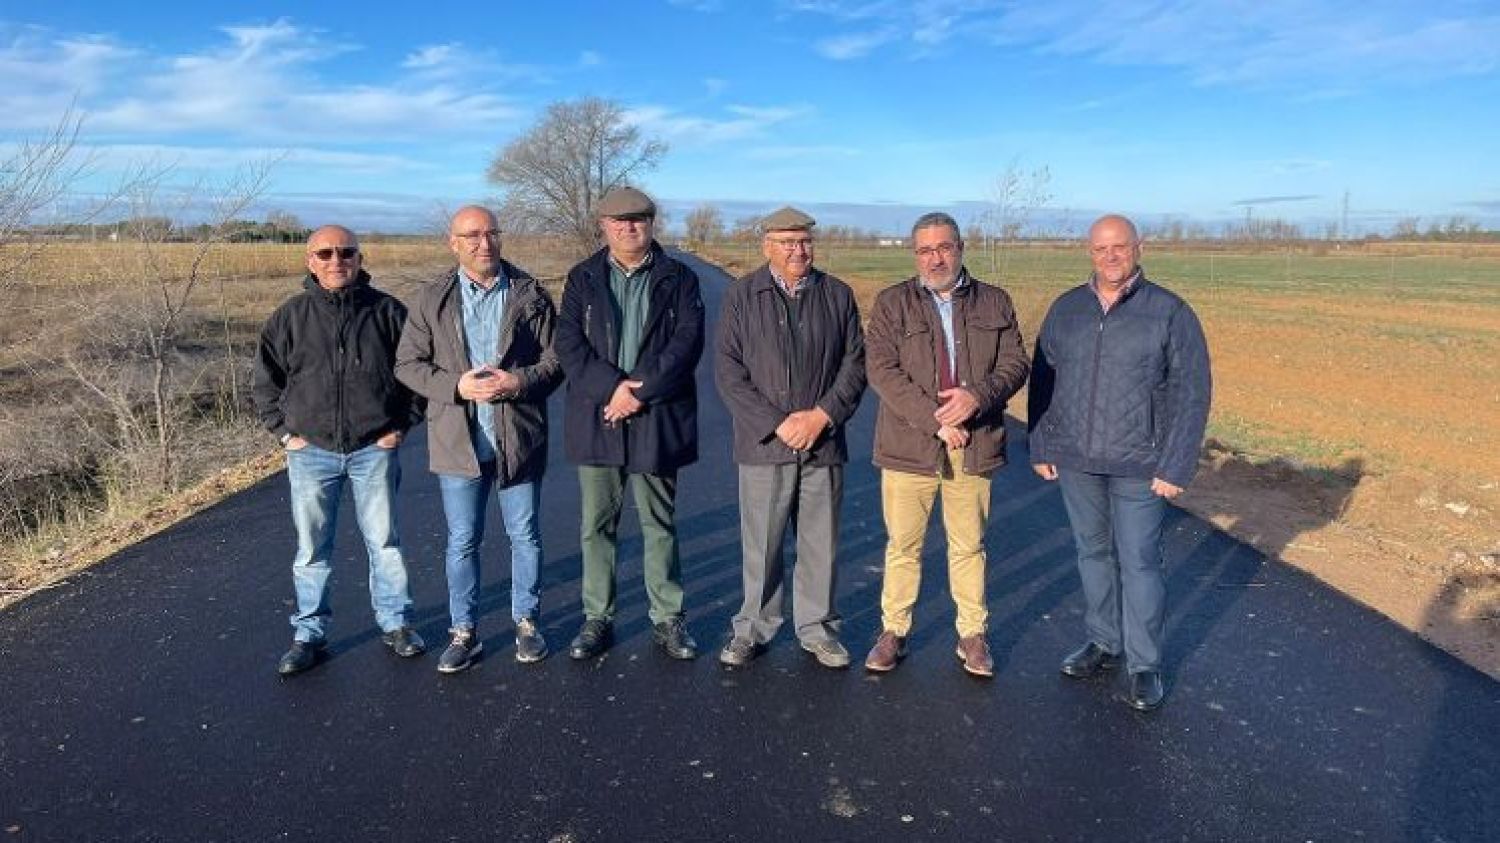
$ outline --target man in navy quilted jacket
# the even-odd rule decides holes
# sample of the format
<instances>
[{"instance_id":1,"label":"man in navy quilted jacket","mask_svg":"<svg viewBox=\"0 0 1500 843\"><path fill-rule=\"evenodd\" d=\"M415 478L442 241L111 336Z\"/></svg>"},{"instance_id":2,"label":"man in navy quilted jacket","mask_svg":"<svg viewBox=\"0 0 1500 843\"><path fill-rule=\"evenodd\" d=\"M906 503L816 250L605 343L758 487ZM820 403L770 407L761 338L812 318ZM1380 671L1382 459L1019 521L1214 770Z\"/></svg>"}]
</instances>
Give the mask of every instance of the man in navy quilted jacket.
<instances>
[{"instance_id":1,"label":"man in navy quilted jacket","mask_svg":"<svg viewBox=\"0 0 1500 843\"><path fill-rule=\"evenodd\" d=\"M1029 393L1030 458L1035 471L1044 479L1059 481L1074 536L1085 600L1088 641L1061 664L1063 674L1083 679L1117 667L1122 657L1130 677L1127 703L1145 712L1161 706L1165 695L1161 666L1165 589L1161 543L1166 502L1178 497L1195 473L1211 400L1211 371L1205 337L1196 315L1184 300L1148 279L1139 263L1141 247L1136 227L1124 216L1107 215L1090 228L1089 247L1094 272L1088 282L1062 294L1048 311L1036 343Z\"/></svg>"}]
</instances>

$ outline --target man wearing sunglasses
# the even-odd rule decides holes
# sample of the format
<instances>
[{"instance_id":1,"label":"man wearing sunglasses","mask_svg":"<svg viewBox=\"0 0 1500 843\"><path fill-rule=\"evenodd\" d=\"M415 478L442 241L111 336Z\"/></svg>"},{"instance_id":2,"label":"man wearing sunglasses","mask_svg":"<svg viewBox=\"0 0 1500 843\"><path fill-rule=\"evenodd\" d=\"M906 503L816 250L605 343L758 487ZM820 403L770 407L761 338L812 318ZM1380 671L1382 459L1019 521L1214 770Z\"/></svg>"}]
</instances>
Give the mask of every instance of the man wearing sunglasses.
<instances>
[{"instance_id":1,"label":"man wearing sunglasses","mask_svg":"<svg viewBox=\"0 0 1500 843\"><path fill-rule=\"evenodd\" d=\"M762 220L765 264L735 283L725 295L716 343L715 374L719 391L733 419L735 459L739 477L743 602L731 623L731 638L718 655L722 665L745 666L763 650L783 623L784 584L783 539L789 527L796 537L796 568L792 583L793 629L802 647L827 668L847 668L851 657L839 640L840 618L835 605L837 541L844 466L848 458L843 426L856 410L865 386L864 342L855 297L845 282L814 267L813 217L788 206Z\"/></svg>"},{"instance_id":2,"label":"man wearing sunglasses","mask_svg":"<svg viewBox=\"0 0 1500 843\"><path fill-rule=\"evenodd\" d=\"M487 500L494 491L511 548L511 613L515 628L516 660L527 664L542 661L549 651L539 626L541 544L539 514L548 440L547 399L563 376L552 346L556 312L548 292L528 273L501 257L501 234L496 216L484 207L470 206L460 209L450 221L448 243L458 265L427 285L416 298L397 353L396 376L427 400L430 468L438 476L448 531L445 568L448 585L451 641L439 659L438 671L452 674L467 669L482 650L477 628L480 564Z\"/></svg>"},{"instance_id":3,"label":"man wearing sunglasses","mask_svg":"<svg viewBox=\"0 0 1500 843\"><path fill-rule=\"evenodd\" d=\"M410 597L394 504L401 477L398 449L406 431L420 419L420 408L409 390L396 381L392 368L407 310L397 299L372 287L355 234L342 226L323 226L308 240L304 289L275 310L260 333L253 394L259 418L285 449L297 548L292 567L296 600L293 645L278 662L278 673L292 676L316 665L324 653L329 615L329 580L338 507L346 481L352 489L356 518L368 552L371 602L384 644L401 657L415 657L425 650L424 642L409 625Z\"/></svg>"}]
</instances>

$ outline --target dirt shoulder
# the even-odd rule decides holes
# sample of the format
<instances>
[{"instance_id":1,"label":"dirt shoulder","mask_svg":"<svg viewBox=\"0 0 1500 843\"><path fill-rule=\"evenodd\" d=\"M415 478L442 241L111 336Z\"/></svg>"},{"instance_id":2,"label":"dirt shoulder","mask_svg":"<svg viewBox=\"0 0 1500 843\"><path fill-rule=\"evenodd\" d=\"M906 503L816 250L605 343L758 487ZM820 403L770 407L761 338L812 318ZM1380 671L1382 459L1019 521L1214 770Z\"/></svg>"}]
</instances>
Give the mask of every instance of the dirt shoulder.
<instances>
[{"instance_id":1,"label":"dirt shoulder","mask_svg":"<svg viewBox=\"0 0 1500 843\"><path fill-rule=\"evenodd\" d=\"M1256 461L1210 442L1200 474L1180 502L1184 508L1274 559L1305 571L1494 678L1500 679L1500 525L1497 489L1479 482L1465 482L1410 473L1344 475L1309 471L1287 463Z\"/></svg>"}]
</instances>

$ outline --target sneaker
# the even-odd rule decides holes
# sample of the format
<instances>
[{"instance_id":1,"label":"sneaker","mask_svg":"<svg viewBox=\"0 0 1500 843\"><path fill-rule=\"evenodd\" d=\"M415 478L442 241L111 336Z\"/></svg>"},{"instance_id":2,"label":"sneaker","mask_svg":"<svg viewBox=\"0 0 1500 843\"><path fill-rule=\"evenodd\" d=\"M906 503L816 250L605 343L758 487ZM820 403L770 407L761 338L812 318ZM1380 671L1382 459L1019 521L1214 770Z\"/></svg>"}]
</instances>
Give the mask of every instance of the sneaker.
<instances>
[{"instance_id":1,"label":"sneaker","mask_svg":"<svg viewBox=\"0 0 1500 843\"><path fill-rule=\"evenodd\" d=\"M994 664L985 639L981 633L959 639L955 653L962 663L964 671L974 676L988 678L994 675Z\"/></svg>"},{"instance_id":2,"label":"sneaker","mask_svg":"<svg viewBox=\"0 0 1500 843\"><path fill-rule=\"evenodd\" d=\"M532 663L540 661L548 655L548 644L537 627L534 619L524 618L516 622L516 660L523 663Z\"/></svg>"},{"instance_id":3,"label":"sneaker","mask_svg":"<svg viewBox=\"0 0 1500 843\"><path fill-rule=\"evenodd\" d=\"M681 617L674 617L653 626L653 640L672 658L682 660L691 660L697 656L697 645L686 629L684 621Z\"/></svg>"},{"instance_id":4,"label":"sneaker","mask_svg":"<svg viewBox=\"0 0 1500 843\"><path fill-rule=\"evenodd\" d=\"M737 636L728 641L719 654L719 662L725 666L736 667L746 665L760 654L763 647L750 639Z\"/></svg>"},{"instance_id":5,"label":"sneaker","mask_svg":"<svg viewBox=\"0 0 1500 843\"><path fill-rule=\"evenodd\" d=\"M323 657L326 645L322 640L307 642L295 640L288 651L280 658L277 667L278 673L284 676L294 675L312 668Z\"/></svg>"},{"instance_id":6,"label":"sneaker","mask_svg":"<svg viewBox=\"0 0 1500 843\"><path fill-rule=\"evenodd\" d=\"M887 630L882 632L866 658L865 667L869 672L887 672L893 670L906 654L906 639Z\"/></svg>"},{"instance_id":7,"label":"sneaker","mask_svg":"<svg viewBox=\"0 0 1500 843\"><path fill-rule=\"evenodd\" d=\"M575 660L585 660L598 655L607 649L612 633L612 626L609 621L599 618L592 618L585 621L578 634L570 643L569 656Z\"/></svg>"},{"instance_id":8,"label":"sneaker","mask_svg":"<svg viewBox=\"0 0 1500 843\"><path fill-rule=\"evenodd\" d=\"M482 650L482 645L477 636L476 630L469 628L453 630L450 643L440 657L437 669L440 673L457 673L470 668Z\"/></svg>"},{"instance_id":9,"label":"sneaker","mask_svg":"<svg viewBox=\"0 0 1500 843\"><path fill-rule=\"evenodd\" d=\"M838 640L831 638L809 641L801 641L801 648L814 656L820 665L832 669L841 669L849 666L851 659L847 650Z\"/></svg>"},{"instance_id":10,"label":"sneaker","mask_svg":"<svg viewBox=\"0 0 1500 843\"><path fill-rule=\"evenodd\" d=\"M397 629L382 633L382 641L387 646L398 656L404 658L411 658L422 654L426 649L424 640L410 627L404 626Z\"/></svg>"}]
</instances>

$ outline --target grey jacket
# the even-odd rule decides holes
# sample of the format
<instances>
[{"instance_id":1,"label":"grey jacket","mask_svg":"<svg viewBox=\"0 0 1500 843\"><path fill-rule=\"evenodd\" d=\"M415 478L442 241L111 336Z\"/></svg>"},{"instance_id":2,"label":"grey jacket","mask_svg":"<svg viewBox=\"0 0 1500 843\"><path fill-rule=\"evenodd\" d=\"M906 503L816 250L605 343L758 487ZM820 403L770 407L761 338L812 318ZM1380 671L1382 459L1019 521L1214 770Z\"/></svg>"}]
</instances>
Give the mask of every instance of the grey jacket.
<instances>
[{"instance_id":1,"label":"grey jacket","mask_svg":"<svg viewBox=\"0 0 1500 843\"><path fill-rule=\"evenodd\" d=\"M793 343L779 289L767 265L763 266L736 282L725 295L716 340L714 369L718 389L733 418L735 462L744 465L772 465L798 462L800 458L775 436L775 430L790 412L818 406L830 416L834 426L816 441L804 459L811 465L828 466L848 462L844 425L857 409L866 384L863 334L854 294L844 282L815 268L800 296L800 342Z\"/></svg>"},{"instance_id":2,"label":"grey jacket","mask_svg":"<svg viewBox=\"0 0 1500 843\"><path fill-rule=\"evenodd\" d=\"M430 469L435 473L478 478L480 468L470 435L470 426L477 424L473 403L458 396L457 385L462 374L472 368L463 335L461 296L456 268L425 286L412 305L396 354L395 375L401 382L429 401L428 426ZM503 269L513 288L507 301L496 355L497 367L516 374L522 384L518 396L495 403L497 481L502 487L543 477L547 452L547 399L564 377L552 344L557 312L548 294L532 276L506 261Z\"/></svg>"}]
</instances>

